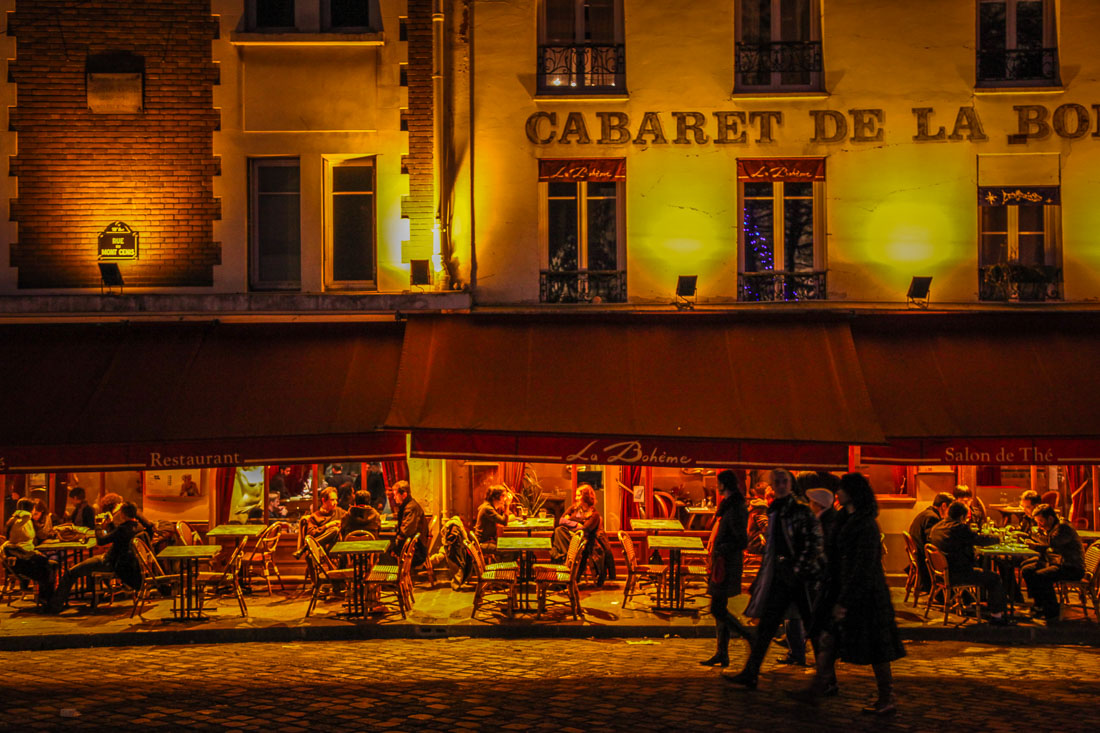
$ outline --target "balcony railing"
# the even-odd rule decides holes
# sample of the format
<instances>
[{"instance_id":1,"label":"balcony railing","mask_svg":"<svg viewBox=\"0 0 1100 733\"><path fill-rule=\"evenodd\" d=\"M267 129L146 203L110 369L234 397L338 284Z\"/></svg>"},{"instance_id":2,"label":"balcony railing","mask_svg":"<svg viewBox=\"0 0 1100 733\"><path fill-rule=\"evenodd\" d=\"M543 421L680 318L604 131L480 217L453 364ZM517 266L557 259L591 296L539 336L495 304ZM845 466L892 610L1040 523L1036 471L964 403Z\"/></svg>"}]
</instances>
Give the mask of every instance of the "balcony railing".
<instances>
[{"instance_id":1,"label":"balcony railing","mask_svg":"<svg viewBox=\"0 0 1100 733\"><path fill-rule=\"evenodd\" d=\"M979 301L1011 301L1030 302L1062 299L1062 271L1059 267L1040 265L997 264L979 267Z\"/></svg>"},{"instance_id":2,"label":"balcony railing","mask_svg":"<svg viewBox=\"0 0 1100 733\"><path fill-rule=\"evenodd\" d=\"M623 44L581 44L550 46L539 46L538 72L537 76L538 92L543 93L577 94L618 92L625 93L625 48Z\"/></svg>"},{"instance_id":3,"label":"balcony railing","mask_svg":"<svg viewBox=\"0 0 1100 733\"><path fill-rule=\"evenodd\" d=\"M619 303L626 302L626 271L559 271L541 270L540 275L540 302L547 303Z\"/></svg>"},{"instance_id":4,"label":"balcony railing","mask_svg":"<svg viewBox=\"0 0 1100 733\"><path fill-rule=\"evenodd\" d=\"M794 302L827 299L826 278L826 271L806 271L796 272L774 271L752 273L742 272L738 274L738 300L744 302Z\"/></svg>"},{"instance_id":5,"label":"balcony railing","mask_svg":"<svg viewBox=\"0 0 1100 733\"><path fill-rule=\"evenodd\" d=\"M1047 49L978 49L977 54L977 79L980 84L1014 84L1057 85L1059 81L1059 68L1057 48Z\"/></svg>"},{"instance_id":6,"label":"balcony railing","mask_svg":"<svg viewBox=\"0 0 1100 733\"><path fill-rule=\"evenodd\" d=\"M820 86L820 74L823 70L822 47L821 42L809 41L785 41L765 43L736 43L736 86Z\"/></svg>"}]
</instances>

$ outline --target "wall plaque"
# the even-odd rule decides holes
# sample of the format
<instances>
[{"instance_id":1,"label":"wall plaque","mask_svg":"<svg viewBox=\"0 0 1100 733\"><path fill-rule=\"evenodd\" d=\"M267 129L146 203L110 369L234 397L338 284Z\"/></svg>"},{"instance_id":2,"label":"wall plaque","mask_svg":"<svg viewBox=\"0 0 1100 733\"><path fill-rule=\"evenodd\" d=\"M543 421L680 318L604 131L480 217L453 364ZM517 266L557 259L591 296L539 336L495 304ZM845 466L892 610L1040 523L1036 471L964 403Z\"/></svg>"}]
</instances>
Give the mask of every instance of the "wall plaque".
<instances>
[{"instance_id":1,"label":"wall plaque","mask_svg":"<svg viewBox=\"0 0 1100 733\"><path fill-rule=\"evenodd\" d=\"M123 221L115 221L108 225L98 236L98 260L133 260L138 258L138 252L139 234Z\"/></svg>"}]
</instances>

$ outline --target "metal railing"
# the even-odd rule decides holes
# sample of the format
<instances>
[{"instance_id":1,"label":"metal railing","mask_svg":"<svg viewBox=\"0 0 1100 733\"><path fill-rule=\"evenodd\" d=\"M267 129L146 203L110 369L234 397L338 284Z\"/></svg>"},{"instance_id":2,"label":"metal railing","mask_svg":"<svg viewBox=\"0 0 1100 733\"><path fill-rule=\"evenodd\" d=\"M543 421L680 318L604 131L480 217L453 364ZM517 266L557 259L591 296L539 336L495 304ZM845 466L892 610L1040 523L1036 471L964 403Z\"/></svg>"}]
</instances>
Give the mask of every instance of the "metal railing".
<instances>
[{"instance_id":1,"label":"metal railing","mask_svg":"<svg viewBox=\"0 0 1100 733\"><path fill-rule=\"evenodd\" d=\"M538 92L569 94L619 92L625 93L625 46L621 44L600 44L581 43L569 45L538 46Z\"/></svg>"},{"instance_id":2,"label":"metal railing","mask_svg":"<svg viewBox=\"0 0 1100 733\"><path fill-rule=\"evenodd\" d=\"M737 43L735 60L736 86L802 86L819 85L823 69L822 46L819 41L782 41L765 43Z\"/></svg>"},{"instance_id":3,"label":"metal railing","mask_svg":"<svg viewBox=\"0 0 1100 733\"><path fill-rule=\"evenodd\" d=\"M977 49L977 80L980 84L1001 83L1018 83L1025 82L1040 85L1057 85L1059 81L1059 70L1058 53L1056 48L1032 49Z\"/></svg>"},{"instance_id":4,"label":"metal railing","mask_svg":"<svg viewBox=\"0 0 1100 733\"><path fill-rule=\"evenodd\" d=\"M979 301L1011 301L1034 302L1039 301L1062 300L1062 268L1042 265L997 264L979 267Z\"/></svg>"},{"instance_id":5,"label":"metal railing","mask_svg":"<svg viewBox=\"0 0 1100 733\"><path fill-rule=\"evenodd\" d=\"M619 303L626 302L626 271L559 271L541 270L540 275L540 303L577 303L581 302L596 303Z\"/></svg>"},{"instance_id":6,"label":"metal railing","mask_svg":"<svg viewBox=\"0 0 1100 733\"><path fill-rule=\"evenodd\" d=\"M753 272L742 272L738 274L738 300L744 302L792 302L827 299L826 271L805 271L797 272L777 271Z\"/></svg>"}]
</instances>

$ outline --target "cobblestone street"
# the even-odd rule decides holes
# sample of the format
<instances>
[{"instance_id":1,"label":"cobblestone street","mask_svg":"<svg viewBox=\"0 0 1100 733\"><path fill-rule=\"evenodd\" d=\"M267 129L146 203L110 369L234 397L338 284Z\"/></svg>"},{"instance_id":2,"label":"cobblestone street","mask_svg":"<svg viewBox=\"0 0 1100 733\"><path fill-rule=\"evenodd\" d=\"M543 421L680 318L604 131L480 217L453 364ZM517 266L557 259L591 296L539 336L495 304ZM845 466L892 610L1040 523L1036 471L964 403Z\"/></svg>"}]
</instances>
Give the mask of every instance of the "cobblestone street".
<instances>
[{"instance_id":1,"label":"cobblestone street","mask_svg":"<svg viewBox=\"0 0 1100 733\"><path fill-rule=\"evenodd\" d=\"M840 665L841 695L814 709L792 702L782 693L805 685L806 671L766 665L756 693L735 688L694 663L710 653L713 642L698 640L484 640L456 639L277 644L238 644L0 653L4 674L0 679L0 729L13 730L224 728L242 730L565 730L894 730L1083 731L1096 729L1095 701L1100 690L1100 649L1068 647L1000 647L940 642L910 643L909 656L894 667L902 709L889 721L870 721L858 711L875 689L868 669ZM737 648L734 668L744 659L745 649Z\"/></svg>"}]
</instances>

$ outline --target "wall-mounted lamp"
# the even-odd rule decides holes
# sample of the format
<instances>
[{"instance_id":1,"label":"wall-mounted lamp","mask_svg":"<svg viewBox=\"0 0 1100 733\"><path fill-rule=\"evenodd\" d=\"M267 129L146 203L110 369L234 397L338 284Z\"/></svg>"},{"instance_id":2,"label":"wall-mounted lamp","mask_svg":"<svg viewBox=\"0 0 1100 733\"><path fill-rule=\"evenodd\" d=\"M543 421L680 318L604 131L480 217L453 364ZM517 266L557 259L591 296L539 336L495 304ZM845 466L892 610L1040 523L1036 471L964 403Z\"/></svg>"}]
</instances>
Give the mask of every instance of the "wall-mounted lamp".
<instances>
[{"instance_id":1,"label":"wall-mounted lamp","mask_svg":"<svg viewBox=\"0 0 1100 733\"><path fill-rule=\"evenodd\" d=\"M678 300L674 303L678 310L682 310L686 309L690 310L694 308L697 291L697 275L687 276L682 275L678 277L675 294Z\"/></svg>"},{"instance_id":2,"label":"wall-mounted lamp","mask_svg":"<svg viewBox=\"0 0 1100 733\"><path fill-rule=\"evenodd\" d=\"M930 285L933 277L923 276L916 276L912 278L907 294L907 299L910 307L923 308L927 308L929 304Z\"/></svg>"},{"instance_id":3,"label":"wall-mounted lamp","mask_svg":"<svg viewBox=\"0 0 1100 733\"><path fill-rule=\"evenodd\" d=\"M124 283L118 264L111 262L99 262L98 265L101 277L101 295L106 287L106 294L112 294L112 287L118 287L120 296L122 294Z\"/></svg>"}]
</instances>

